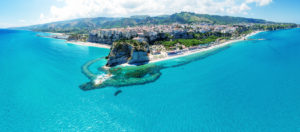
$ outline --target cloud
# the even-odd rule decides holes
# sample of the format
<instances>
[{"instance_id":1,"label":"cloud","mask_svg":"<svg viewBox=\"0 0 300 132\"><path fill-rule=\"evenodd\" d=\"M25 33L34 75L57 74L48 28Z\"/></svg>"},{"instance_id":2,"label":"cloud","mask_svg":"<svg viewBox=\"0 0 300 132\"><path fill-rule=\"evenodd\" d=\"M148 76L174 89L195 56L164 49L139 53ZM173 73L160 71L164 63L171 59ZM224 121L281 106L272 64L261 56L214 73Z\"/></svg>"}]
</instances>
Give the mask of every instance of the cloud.
<instances>
[{"instance_id":1,"label":"cloud","mask_svg":"<svg viewBox=\"0 0 300 132\"><path fill-rule=\"evenodd\" d=\"M252 9L245 3L243 3L239 6L238 6L226 9L228 10L226 11L230 14L240 13L247 14L247 12L245 11Z\"/></svg>"},{"instance_id":2,"label":"cloud","mask_svg":"<svg viewBox=\"0 0 300 132\"><path fill-rule=\"evenodd\" d=\"M265 6L271 3L273 1L271 0L246 0L246 3L256 3L256 5L261 6Z\"/></svg>"},{"instance_id":3,"label":"cloud","mask_svg":"<svg viewBox=\"0 0 300 132\"><path fill-rule=\"evenodd\" d=\"M268 5L273 0L56 0L62 3L63 6L51 6L50 11L46 16L43 12L40 16L40 23L72 19L76 18L97 17L101 16L106 17L126 17L134 15L156 15L171 14L177 12L186 11L199 13L210 14L247 14L250 9L251 9L248 4L255 3L260 6Z\"/></svg>"}]
</instances>

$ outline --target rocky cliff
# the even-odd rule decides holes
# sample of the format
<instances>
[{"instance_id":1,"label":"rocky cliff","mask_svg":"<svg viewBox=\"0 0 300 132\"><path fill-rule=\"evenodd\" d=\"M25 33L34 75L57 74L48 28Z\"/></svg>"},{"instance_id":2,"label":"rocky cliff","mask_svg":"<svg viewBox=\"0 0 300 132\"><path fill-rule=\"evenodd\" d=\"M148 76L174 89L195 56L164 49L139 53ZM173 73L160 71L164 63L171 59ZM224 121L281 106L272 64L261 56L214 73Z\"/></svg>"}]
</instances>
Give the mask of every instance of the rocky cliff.
<instances>
[{"instance_id":1,"label":"rocky cliff","mask_svg":"<svg viewBox=\"0 0 300 132\"><path fill-rule=\"evenodd\" d=\"M102 30L94 30L90 32L88 40L90 42L96 43L113 44L113 42L118 41L124 39L131 39L138 36L137 32L129 30L124 30L120 31L112 29L104 29Z\"/></svg>"},{"instance_id":2,"label":"rocky cliff","mask_svg":"<svg viewBox=\"0 0 300 132\"><path fill-rule=\"evenodd\" d=\"M167 27L166 30L158 29L148 29L148 27L137 27L135 28L122 28L108 29L104 29L92 30L90 33L88 38L88 42L98 43L102 43L111 45L113 42L121 40L127 40L137 38L142 38L149 43L152 44L156 41L167 40L172 39L170 38L177 39L189 39L193 38L193 35L187 30L181 29L173 30L169 30ZM147 29L149 30L147 32L146 28ZM196 31L194 32L198 32L200 31Z\"/></svg>"},{"instance_id":3,"label":"rocky cliff","mask_svg":"<svg viewBox=\"0 0 300 132\"><path fill-rule=\"evenodd\" d=\"M150 53L149 46L149 44L145 42L140 42L132 40L123 40L125 41L120 41L114 42L111 48L111 50L108 56L107 57L107 62L106 66L111 67L126 63L138 65L147 63L148 61L149 63L149 58L148 54Z\"/></svg>"}]
</instances>

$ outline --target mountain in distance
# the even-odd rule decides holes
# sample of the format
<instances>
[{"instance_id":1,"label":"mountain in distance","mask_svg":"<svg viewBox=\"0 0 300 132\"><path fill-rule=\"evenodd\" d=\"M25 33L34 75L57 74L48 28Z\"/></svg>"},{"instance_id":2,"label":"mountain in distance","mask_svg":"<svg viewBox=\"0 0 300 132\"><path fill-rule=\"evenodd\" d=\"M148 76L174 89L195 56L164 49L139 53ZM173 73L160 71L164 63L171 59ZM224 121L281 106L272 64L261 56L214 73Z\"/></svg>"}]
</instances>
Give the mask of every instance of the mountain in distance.
<instances>
[{"instance_id":1,"label":"mountain in distance","mask_svg":"<svg viewBox=\"0 0 300 132\"><path fill-rule=\"evenodd\" d=\"M176 13L171 15L167 15L157 16L153 17L145 15L137 16L132 16L128 18L121 18L123 17L117 18L104 17L90 18L83 18L65 21L54 22L50 23L30 26L20 28L23 29L45 32L52 32L73 33L87 33L91 30L101 28L115 28L133 26L149 25L153 24L158 25L175 23L186 24L197 23L220 24L228 24L249 23L260 24L275 23L261 19L245 18L241 17L221 16L217 15L199 14L188 12L182 12L180 13Z\"/></svg>"},{"instance_id":2,"label":"mountain in distance","mask_svg":"<svg viewBox=\"0 0 300 132\"><path fill-rule=\"evenodd\" d=\"M51 32L58 32L67 33L72 32L81 33L85 33L91 30L98 28L105 23L109 22L110 21L115 21L123 18L114 18L102 17L99 17L95 18L82 18L64 21L55 22L43 24L35 25L26 27L22 27L19 29L34 30L32 31Z\"/></svg>"}]
</instances>

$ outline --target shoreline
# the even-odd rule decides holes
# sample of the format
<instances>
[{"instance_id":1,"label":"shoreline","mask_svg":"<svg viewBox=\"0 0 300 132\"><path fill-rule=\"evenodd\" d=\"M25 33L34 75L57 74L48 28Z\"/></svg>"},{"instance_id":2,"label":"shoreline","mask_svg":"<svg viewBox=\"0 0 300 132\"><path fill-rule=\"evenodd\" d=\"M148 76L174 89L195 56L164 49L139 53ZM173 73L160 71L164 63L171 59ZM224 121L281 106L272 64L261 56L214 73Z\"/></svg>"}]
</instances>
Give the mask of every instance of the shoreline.
<instances>
[{"instance_id":1,"label":"shoreline","mask_svg":"<svg viewBox=\"0 0 300 132\"><path fill-rule=\"evenodd\" d=\"M111 45L98 43L87 42L77 41L69 41L65 39L61 38L59 38L59 37L63 37L67 35L64 33L47 32L46 32L44 33L48 33L58 37L45 36L40 36L43 37L44 37L56 39L60 39L65 40L65 43L70 44L78 45L83 46L94 47L101 48L110 49L111 47Z\"/></svg>"},{"instance_id":2,"label":"shoreline","mask_svg":"<svg viewBox=\"0 0 300 132\"><path fill-rule=\"evenodd\" d=\"M219 48L232 44L236 42L244 41L248 39L250 37L262 32L266 32L264 31L255 31L245 36L238 39L228 41L217 45L211 46L207 48L197 50L192 52L190 51L186 53L182 53L184 54L168 57L170 56L160 59L154 60L150 60L147 64L159 62L172 59L178 58L186 56L203 52ZM95 85L99 85L105 81L110 78L110 76L106 74L105 77L101 77L104 75L99 75L95 80L94 78L93 82ZM131 64L125 63L125 64L118 65L122 67L131 66L137 66ZM107 70L112 67L107 67L105 64L102 68L106 69Z\"/></svg>"},{"instance_id":3,"label":"shoreline","mask_svg":"<svg viewBox=\"0 0 300 132\"><path fill-rule=\"evenodd\" d=\"M154 60L150 60L147 64L159 62L167 60L174 59L186 56L203 52L219 48L232 44L236 42L245 41L250 37L262 32L266 32L264 31L255 31L243 37L236 39L227 41L220 44L214 45L207 48L200 49L193 51L189 51L182 54L172 56L168 56L164 58ZM96 43L89 42L75 41L67 41L66 39L65 43L70 44L78 45L83 46L93 47L109 49L111 48L111 45ZM131 64L125 63L126 64L122 64L119 66L136 66ZM61 33L51 33L54 34L60 34L61 36Z\"/></svg>"},{"instance_id":4,"label":"shoreline","mask_svg":"<svg viewBox=\"0 0 300 132\"><path fill-rule=\"evenodd\" d=\"M150 60L148 64L151 63L152 63L168 60L182 57L198 53L207 51L219 48L235 43L235 42L246 41L245 39L246 39L259 33L264 32L266 31L256 31L254 32L253 32L239 39L231 40L228 41L217 45L211 46L207 48L201 49L194 51L193 52L189 51L187 53L179 54L181 55L170 56L160 59L154 60Z\"/></svg>"},{"instance_id":5,"label":"shoreline","mask_svg":"<svg viewBox=\"0 0 300 132\"><path fill-rule=\"evenodd\" d=\"M208 47L208 48L201 49L193 51L194 52L188 51L187 53L179 54L181 55L170 56L163 58L155 60L150 60L147 64L159 62L172 59L178 58L190 55L199 53L215 49L219 48L232 44L236 42L245 41L250 37L262 32L266 32L264 31L255 31L241 38L233 40L230 40L220 44ZM126 63L124 64L119 65L124 67L127 66L136 66L131 64Z\"/></svg>"},{"instance_id":6,"label":"shoreline","mask_svg":"<svg viewBox=\"0 0 300 132\"><path fill-rule=\"evenodd\" d=\"M88 42L76 41L65 41L65 43L70 44L78 45L83 46L93 47L102 48L109 49L112 47L110 45L97 43Z\"/></svg>"}]
</instances>

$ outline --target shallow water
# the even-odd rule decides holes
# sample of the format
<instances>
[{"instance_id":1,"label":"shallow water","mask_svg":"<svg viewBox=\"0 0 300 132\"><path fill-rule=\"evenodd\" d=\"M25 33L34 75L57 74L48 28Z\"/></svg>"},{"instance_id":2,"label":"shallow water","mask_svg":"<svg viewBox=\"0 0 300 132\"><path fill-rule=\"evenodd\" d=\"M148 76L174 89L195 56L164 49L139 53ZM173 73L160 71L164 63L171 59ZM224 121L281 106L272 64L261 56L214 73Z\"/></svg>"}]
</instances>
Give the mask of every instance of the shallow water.
<instances>
[{"instance_id":1,"label":"shallow water","mask_svg":"<svg viewBox=\"0 0 300 132\"><path fill-rule=\"evenodd\" d=\"M161 62L166 68L159 69L160 77L155 81L150 83L116 88L110 87L86 91L81 90L79 86L90 81L82 72L82 65L91 60L108 55L109 50L68 44L61 40L37 37L35 32L0 30L0 118L0 131L7 131L140 131L260 131L277 132L288 131L300 131L300 86L300 37L300 29L291 29L257 34L254 38L264 38L264 41L244 41L205 55L197 55ZM88 67L94 73L102 73L98 70L99 66L105 64L102 60Z\"/></svg>"},{"instance_id":2,"label":"shallow water","mask_svg":"<svg viewBox=\"0 0 300 132\"><path fill-rule=\"evenodd\" d=\"M92 90L111 86L116 87L121 87L128 86L145 84L153 82L157 80L161 75L161 70L167 68L176 67L184 65L204 58L217 53L231 46L227 45L222 47L217 48L207 51L193 54L188 56L184 56L179 58L162 61L136 66L118 66L107 69L108 68L103 68L107 62L105 57L95 59L88 62L82 66L82 73L91 80L89 82L81 85L80 88L83 90ZM107 75L111 76L100 84L95 84L95 80L97 80L99 76L103 76L103 75ZM95 65L99 66L98 72L93 72L91 66ZM100 61L100 66L99 64Z\"/></svg>"}]
</instances>

